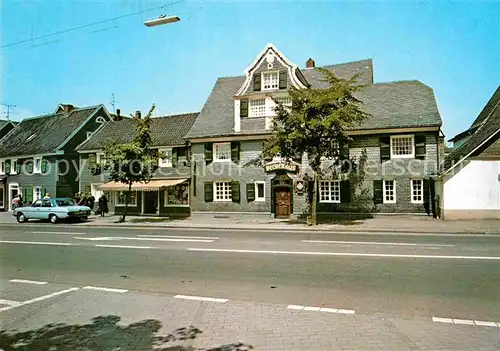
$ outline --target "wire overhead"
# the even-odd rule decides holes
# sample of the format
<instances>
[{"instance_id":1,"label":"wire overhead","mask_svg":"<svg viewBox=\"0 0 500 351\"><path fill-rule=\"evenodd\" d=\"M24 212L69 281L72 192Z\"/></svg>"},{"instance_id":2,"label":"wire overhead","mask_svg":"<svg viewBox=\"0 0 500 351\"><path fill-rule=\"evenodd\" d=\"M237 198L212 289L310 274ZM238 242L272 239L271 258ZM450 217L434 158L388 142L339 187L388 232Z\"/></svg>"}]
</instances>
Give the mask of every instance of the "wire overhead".
<instances>
[{"instance_id":1,"label":"wire overhead","mask_svg":"<svg viewBox=\"0 0 500 351\"><path fill-rule=\"evenodd\" d=\"M32 38L6 44L1 46L1 48L6 48L36 40L45 38L56 35L62 34L73 31L105 23L117 20L128 17L134 16L142 13L160 9L178 4L183 2L187 0L180 0L160 6L139 11L108 19L78 26L59 31L39 36Z\"/></svg>"}]
</instances>

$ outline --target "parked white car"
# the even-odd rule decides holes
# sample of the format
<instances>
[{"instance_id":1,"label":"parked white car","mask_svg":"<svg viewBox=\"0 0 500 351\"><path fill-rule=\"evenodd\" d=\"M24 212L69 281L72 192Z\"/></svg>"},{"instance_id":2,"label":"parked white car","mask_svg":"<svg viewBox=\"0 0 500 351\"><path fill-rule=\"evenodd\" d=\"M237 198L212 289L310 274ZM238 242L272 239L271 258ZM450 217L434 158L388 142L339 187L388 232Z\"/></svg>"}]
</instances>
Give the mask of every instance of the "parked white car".
<instances>
[{"instance_id":1,"label":"parked white car","mask_svg":"<svg viewBox=\"0 0 500 351\"><path fill-rule=\"evenodd\" d=\"M52 223L56 223L60 220L70 220L72 219L82 221L87 220L91 212L90 207L76 205L74 201L70 198L52 198L48 199L38 199L30 206L16 208L13 212L13 215L20 224L31 219L48 220Z\"/></svg>"}]
</instances>

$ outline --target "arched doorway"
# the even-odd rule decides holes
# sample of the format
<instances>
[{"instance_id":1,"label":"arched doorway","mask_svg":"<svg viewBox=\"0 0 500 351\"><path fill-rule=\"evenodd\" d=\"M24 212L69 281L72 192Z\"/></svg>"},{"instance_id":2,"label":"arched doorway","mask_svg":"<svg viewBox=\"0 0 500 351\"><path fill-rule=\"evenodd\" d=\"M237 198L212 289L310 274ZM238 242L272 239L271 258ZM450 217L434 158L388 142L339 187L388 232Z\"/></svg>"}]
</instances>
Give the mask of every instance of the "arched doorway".
<instances>
[{"instance_id":1,"label":"arched doorway","mask_svg":"<svg viewBox=\"0 0 500 351\"><path fill-rule=\"evenodd\" d=\"M271 182L272 204L272 211L275 215L276 218L289 218L293 211L293 182L291 178L285 173L278 172Z\"/></svg>"}]
</instances>

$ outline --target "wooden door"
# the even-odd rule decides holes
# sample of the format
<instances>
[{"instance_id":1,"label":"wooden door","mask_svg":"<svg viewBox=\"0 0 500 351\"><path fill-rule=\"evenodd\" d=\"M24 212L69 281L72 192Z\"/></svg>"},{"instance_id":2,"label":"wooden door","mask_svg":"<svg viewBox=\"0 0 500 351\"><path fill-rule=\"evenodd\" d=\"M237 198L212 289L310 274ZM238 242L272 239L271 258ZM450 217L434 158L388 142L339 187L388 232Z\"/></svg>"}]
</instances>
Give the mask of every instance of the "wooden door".
<instances>
[{"instance_id":1,"label":"wooden door","mask_svg":"<svg viewBox=\"0 0 500 351\"><path fill-rule=\"evenodd\" d=\"M280 217L281 218L285 217L289 217L290 213L291 213L290 209L291 205L291 194L289 190L290 189L282 188L277 188L276 191L276 217Z\"/></svg>"},{"instance_id":2,"label":"wooden door","mask_svg":"<svg viewBox=\"0 0 500 351\"><path fill-rule=\"evenodd\" d=\"M158 200L158 191L147 191L145 192L144 193L144 204L143 213L146 214L156 214L157 212Z\"/></svg>"}]
</instances>

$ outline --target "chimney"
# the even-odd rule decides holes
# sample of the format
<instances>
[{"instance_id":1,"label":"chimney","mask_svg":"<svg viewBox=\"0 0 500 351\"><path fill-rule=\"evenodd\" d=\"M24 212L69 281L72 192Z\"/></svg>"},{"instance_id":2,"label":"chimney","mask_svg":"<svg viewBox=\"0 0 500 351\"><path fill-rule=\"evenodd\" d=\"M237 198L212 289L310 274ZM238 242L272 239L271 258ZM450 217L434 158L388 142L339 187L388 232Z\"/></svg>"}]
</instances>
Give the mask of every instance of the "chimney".
<instances>
[{"instance_id":1,"label":"chimney","mask_svg":"<svg viewBox=\"0 0 500 351\"><path fill-rule=\"evenodd\" d=\"M115 120L117 121L121 120L121 116L120 115L121 111L120 109L116 109L116 116Z\"/></svg>"},{"instance_id":2,"label":"chimney","mask_svg":"<svg viewBox=\"0 0 500 351\"><path fill-rule=\"evenodd\" d=\"M137 119L141 119L141 113L138 109L135 113L135 118Z\"/></svg>"},{"instance_id":3,"label":"chimney","mask_svg":"<svg viewBox=\"0 0 500 351\"><path fill-rule=\"evenodd\" d=\"M315 68L315 61L311 58L309 58L306 62L306 69Z\"/></svg>"},{"instance_id":4,"label":"chimney","mask_svg":"<svg viewBox=\"0 0 500 351\"><path fill-rule=\"evenodd\" d=\"M62 104L63 109L66 116L69 115L74 108L74 106L70 104Z\"/></svg>"}]
</instances>

